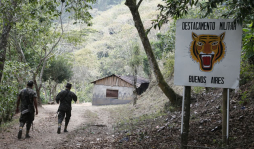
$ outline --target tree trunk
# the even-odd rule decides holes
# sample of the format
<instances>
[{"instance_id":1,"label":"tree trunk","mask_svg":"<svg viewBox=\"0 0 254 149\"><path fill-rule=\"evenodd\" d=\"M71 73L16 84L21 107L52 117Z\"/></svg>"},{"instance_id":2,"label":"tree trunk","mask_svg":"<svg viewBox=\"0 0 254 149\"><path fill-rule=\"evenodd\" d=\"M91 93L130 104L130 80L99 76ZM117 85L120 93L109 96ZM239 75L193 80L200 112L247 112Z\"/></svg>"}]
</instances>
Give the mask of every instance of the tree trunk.
<instances>
[{"instance_id":1,"label":"tree trunk","mask_svg":"<svg viewBox=\"0 0 254 149\"><path fill-rule=\"evenodd\" d=\"M48 91L49 89L49 103L53 102L52 101L52 95L51 97L52 93L53 89L52 90L51 80L49 80Z\"/></svg>"},{"instance_id":2,"label":"tree trunk","mask_svg":"<svg viewBox=\"0 0 254 149\"><path fill-rule=\"evenodd\" d=\"M53 86L52 93L53 101L55 101L56 97L56 90L58 83L56 81L55 84Z\"/></svg>"},{"instance_id":3,"label":"tree trunk","mask_svg":"<svg viewBox=\"0 0 254 149\"><path fill-rule=\"evenodd\" d=\"M45 94L45 101L48 101L47 94L47 86L46 88L45 84L42 86Z\"/></svg>"},{"instance_id":4,"label":"tree trunk","mask_svg":"<svg viewBox=\"0 0 254 149\"><path fill-rule=\"evenodd\" d=\"M37 83L36 78L36 76L33 77L34 84L35 90L36 88L37 100L37 105L41 107L42 103L41 104L40 93L40 88Z\"/></svg>"},{"instance_id":5,"label":"tree trunk","mask_svg":"<svg viewBox=\"0 0 254 149\"><path fill-rule=\"evenodd\" d=\"M11 25L10 21L8 20L5 24L4 22L2 33L0 39L0 81L1 83L3 74L4 66L4 65L6 57L6 52L8 40L8 36L10 32L12 26Z\"/></svg>"},{"instance_id":6,"label":"tree trunk","mask_svg":"<svg viewBox=\"0 0 254 149\"><path fill-rule=\"evenodd\" d=\"M127 5L129 8L132 14L135 25L136 28L138 32L147 56L148 58L149 63L153 71L157 81L160 88L170 101L172 105L176 105L177 103L177 98L179 97L174 91L166 82L160 70L153 52L151 46L150 42L146 34L138 9L142 1L143 0L140 0L138 4L136 4L136 0L126 0L125 5Z\"/></svg>"},{"instance_id":7,"label":"tree trunk","mask_svg":"<svg viewBox=\"0 0 254 149\"><path fill-rule=\"evenodd\" d=\"M23 51L21 47L21 45L18 40L17 35L16 29L15 31L14 29L13 38L17 52L20 54L21 62L22 62L26 63L26 59ZM21 42L21 39L20 40Z\"/></svg>"},{"instance_id":8,"label":"tree trunk","mask_svg":"<svg viewBox=\"0 0 254 149\"><path fill-rule=\"evenodd\" d=\"M134 67L134 98L133 105L136 105L137 101L137 88L136 84L137 80L137 69L135 65Z\"/></svg>"},{"instance_id":9,"label":"tree trunk","mask_svg":"<svg viewBox=\"0 0 254 149\"><path fill-rule=\"evenodd\" d=\"M52 93L53 89L51 89L53 88L49 89L49 103L53 102L52 101Z\"/></svg>"},{"instance_id":10,"label":"tree trunk","mask_svg":"<svg viewBox=\"0 0 254 149\"><path fill-rule=\"evenodd\" d=\"M34 86L36 91L37 97L37 105L40 106L42 105L40 97L40 92L41 86L37 84L36 78L37 74L33 73L33 78Z\"/></svg>"},{"instance_id":11,"label":"tree trunk","mask_svg":"<svg viewBox=\"0 0 254 149\"><path fill-rule=\"evenodd\" d=\"M14 8L14 10L17 6L17 0L14 0L12 3L12 4L13 5L6 9L6 11L3 17L3 23L2 21L3 26L2 35L1 33L0 40L0 83L2 80L3 73L4 67L4 65L6 57L6 52L8 40L8 37L11 30L13 24L14 24L13 20L14 12L12 8Z\"/></svg>"}]
</instances>

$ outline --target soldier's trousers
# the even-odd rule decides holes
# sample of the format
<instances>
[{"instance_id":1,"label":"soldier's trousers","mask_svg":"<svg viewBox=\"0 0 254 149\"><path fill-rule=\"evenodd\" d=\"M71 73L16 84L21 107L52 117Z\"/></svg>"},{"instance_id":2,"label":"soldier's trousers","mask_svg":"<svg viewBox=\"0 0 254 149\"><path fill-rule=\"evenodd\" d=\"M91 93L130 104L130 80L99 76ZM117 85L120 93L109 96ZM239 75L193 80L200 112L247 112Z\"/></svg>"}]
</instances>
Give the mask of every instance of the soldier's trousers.
<instances>
[{"instance_id":1,"label":"soldier's trousers","mask_svg":"<svg viewBox=\"0 0 254 149\"><path fill-rule=\"evenodd\" d=\"M62 123L62 122L65 116L65 126L67 126L69 122L71 115L71 110L69 111L65 111L59 110L58 119L58 123Z\"/></svg>"},{"instance_id":2,"label":"soldier's trousers","mask_svg":"<svg viewBox=\"0 0 254 149\"><path fill-rule=\"evenodd\" d=\"M29 113L21 114L19 121L20 123L20 127L23 127L25 124L26 122L26 127L28 131L30 130L32 122L34 121L34 113L33 113L27 112Z\"/></svg>"}]
</instances>

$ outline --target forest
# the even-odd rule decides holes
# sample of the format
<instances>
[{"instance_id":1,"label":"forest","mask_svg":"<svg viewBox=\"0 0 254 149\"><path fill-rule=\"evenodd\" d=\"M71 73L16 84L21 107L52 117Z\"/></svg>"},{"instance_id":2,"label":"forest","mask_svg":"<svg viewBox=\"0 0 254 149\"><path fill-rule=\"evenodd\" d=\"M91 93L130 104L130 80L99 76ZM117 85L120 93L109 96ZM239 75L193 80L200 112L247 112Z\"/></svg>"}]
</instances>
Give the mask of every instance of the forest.
<instances>
[{"instance_id":1,"label":"forest","mask_svg":"<svg viewBox=\"0 0 254 149\"><path fill-rule=\"evenodd\" d=\"M0 0L0 105L0 148L18 148L19 144L26 148L36 148L36 141L28 146L14 139L12 132L16 138L19 115L15 113L19 91L26 87L28 81L33 80L39 108L39 114L35 123L35 134L43 139L43 143L47 144L48 148L188 148L253 148L254 106L253 98L254 90L253 82L254 78L254 1L248 0L120 0ZM222 137L222 113L223 89L212 87L203 87L197 86L189 88L191 93L187 131L187 135L181 137L181 112L184 87L174 85L176 41L176 22L180 19L233 19L235 24L242 26L242 37L239 84L238 89L230 89L230 117L229 122L230 134L226 144ZM91 106L93 95L93 81L112 75L140 76L150 81L147 91L136 97L134 102L126 105L108 106ZM55 132L54 118L57 106L55 99L58 93L65 88L67 81L73 84L72 90L78 97L78 104L73 105L73 115L77 114L70 123L76 123L71 126L71 132L60 139L56 135L50 136L51 132ZM40 136L40 132L45 132L45 136ZM42 143L37 148L44 148Z\"/></svg>"}]
</instances>

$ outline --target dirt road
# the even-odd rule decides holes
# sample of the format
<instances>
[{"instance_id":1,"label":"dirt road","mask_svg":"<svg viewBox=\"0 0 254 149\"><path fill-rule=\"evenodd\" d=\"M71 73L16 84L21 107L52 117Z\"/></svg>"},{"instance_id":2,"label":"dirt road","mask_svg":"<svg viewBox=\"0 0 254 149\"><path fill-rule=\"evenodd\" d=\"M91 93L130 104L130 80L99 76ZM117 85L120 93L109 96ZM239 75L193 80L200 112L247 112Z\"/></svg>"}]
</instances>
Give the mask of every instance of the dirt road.
<instances>
[{"instance_id":1,"label":"dirt road","mask_svg":"<svg viewBox=\"0 0 254 149\"><path fill-rule=\"evenodd\" d=\"M27 139L23 136L25 136L25 128L24 126L22 139L18 140L17 136L19 124L18 123L12 126L5 131L0 133L0 148L3 149L46 149L61 148L68 144L69 147L72 139L77 139L75 135L79 131L80 134L82 134L90 132L92 134L97 130L94 130L90 127L88 132L87 126L102 127L107 128L104 133L108 134L112 129L107 111L103 110L103 107L99 107L91 106L91 104L72 104L72 114L70 122L68 128L69 133L64 133L58 134L56 133L57 129L57 121L56 112L58 108L58 105L46 105L39 109L39 114L35 118L33 129L30 133L32 138ZM81 144L76 144L72 147L79 148ZM89 138L82 138L82 140L89 140ZM63 129L64 124L63 122L62 129Z\"/></svg>"}]
</instances>

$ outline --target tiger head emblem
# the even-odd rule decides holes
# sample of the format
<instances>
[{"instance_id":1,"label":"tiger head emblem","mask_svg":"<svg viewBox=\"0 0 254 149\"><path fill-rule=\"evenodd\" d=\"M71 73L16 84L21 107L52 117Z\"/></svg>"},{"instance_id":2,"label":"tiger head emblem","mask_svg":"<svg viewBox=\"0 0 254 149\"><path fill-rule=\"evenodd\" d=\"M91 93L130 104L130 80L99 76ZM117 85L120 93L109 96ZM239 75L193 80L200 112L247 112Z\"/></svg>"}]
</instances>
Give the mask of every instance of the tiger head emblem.
<instances>
[{"instance_id":1,"label":"tiger head emblem","mask_svg":"<svg viewBox=\"0 0 254 149\"><path fill-rule=\"evenodd\" d=\"M193 41L191 43L190 50L191 56L194 61L198 62L200 66L200 70L206 72L212 71L214 64L221 61L225 56L225 45L223 41L225 36L225 32L218 36L216 35L198 35L192 32L192 37Z\"/></svg>"}]
</instances>

